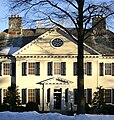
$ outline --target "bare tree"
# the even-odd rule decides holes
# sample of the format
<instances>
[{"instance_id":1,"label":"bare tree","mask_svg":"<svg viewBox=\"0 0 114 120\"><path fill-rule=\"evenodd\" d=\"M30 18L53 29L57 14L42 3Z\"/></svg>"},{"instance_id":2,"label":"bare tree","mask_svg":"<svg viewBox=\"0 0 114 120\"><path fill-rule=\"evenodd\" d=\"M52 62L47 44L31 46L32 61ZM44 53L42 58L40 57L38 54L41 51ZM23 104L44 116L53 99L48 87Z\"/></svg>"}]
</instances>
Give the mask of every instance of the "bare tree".
<instances>
[{"instance_id":1,"label":"bare tree","mask_svg":"<svg viewBox=\"0 0 114 120\"><path fill-rule=\"evenodd\" d=\"M113 15L114 11L113 9L114 5L113 1L107 2L97 3L93 3L92 0L9 0L9 1L11 4L11 8L12 10L16 10L21 12L25 12L26 15L32 15L31 20L32 18L34 22L35 21L38 19L47 20L47 19L51 21L54 24L60 27L65 30L68 35L75 41L78 43L78 54L77 58L78 68L77 78L78 96L78 103L77 114L83 114L85 113L85 109L84 90L84 79L83 60L83 54L84 56L83 49L84 51L83 45L84 41L89 37L91 36L88 33L93 30L92 29L98 25L101 21L110 16ZM77 40L69 31L60 21L65 20L68 19L73 24L75 29L77 32ZM91 20L95 17L100 15L101 16L103 16L102 19L101 19L93 25L91 25Z\"/></svg>"}]
</instances>

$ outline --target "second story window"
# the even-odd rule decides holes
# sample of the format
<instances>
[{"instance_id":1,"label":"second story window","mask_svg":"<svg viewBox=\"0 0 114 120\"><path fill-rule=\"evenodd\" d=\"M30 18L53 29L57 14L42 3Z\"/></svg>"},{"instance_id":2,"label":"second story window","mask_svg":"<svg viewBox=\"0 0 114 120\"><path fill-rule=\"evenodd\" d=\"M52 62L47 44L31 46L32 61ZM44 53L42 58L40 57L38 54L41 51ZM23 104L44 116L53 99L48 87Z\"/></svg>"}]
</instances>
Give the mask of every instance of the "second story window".
<instances>
[{"instance_id":1,"label":"second story window","mask_svg":"<svg viewBox=\"0 0 114 120\"><path fill-rule=\"evenodd\" d=\"M84 63L84 74L90 76L92 75L92 62L86 62L88 63Z\"/></svg>"},{"instance_id":2,"label":"second story window","mask_svg":"<svg viewBox=\"0 0 114 120\"><path fill-rule=\"evenodd\" d=\"M111 75L111 63L105 63L105 75Z\"/></svg>"},{"instance_id":3,"label":"second story window","mask_svg":"<svg viewBox=\"0 0 114 120\"><path fill-rule=\"evenodd\" d=\"M10 75L10 63L3 63L3 75Z\"/></svg>"},{"instance_id":4,"label":"second story window","mask_svg":"<svg viewBox=\"0 0 114 120\"><path fill-rule=\"evenodd\" d=\"M52 76L53 74L56 75L66 75L66 62L57 62L51 63L53 62L48 62L47 65L48 70L47 68L47 70L48 76ZM54 69L53 70L53 68L54 68Z\"/></svg>"},{"instance_id":5,"label":"second story window","mask_svg":"<svg viewBox=\"0 0 114 120\"><path fill-rule=\"evenodd\" d=\"M32 62L26 63L28 62L23 62L22 65L22 76L26 76L27 74L30 75L40 75L40 62Z\"/></svg>"}]
</instances>

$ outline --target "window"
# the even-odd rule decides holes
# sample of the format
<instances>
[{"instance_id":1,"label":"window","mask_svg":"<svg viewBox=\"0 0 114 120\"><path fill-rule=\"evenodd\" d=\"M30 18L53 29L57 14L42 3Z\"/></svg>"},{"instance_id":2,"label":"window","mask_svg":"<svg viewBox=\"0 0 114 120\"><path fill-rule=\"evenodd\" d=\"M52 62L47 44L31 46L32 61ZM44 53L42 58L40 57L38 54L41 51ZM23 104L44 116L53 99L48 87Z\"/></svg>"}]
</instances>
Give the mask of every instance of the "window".
<instances>
[{"instance_id":1,"label":"window","mask_svg":"<svg viewBox=\"0 0 114 120\"><path fill-rule=\"evenodd\" d=\"M54 65L54 75L60 75L61 73L61 63L57 62L55 62Z\"/></svg>"},{"instance_id":2,"label":"window","mask_svg":"<svg viewBox=\"0 0 114 120\"><path fill-rule=\"evenodd\" d=\"M54 68L54 75L66 75L66 62L54 62L54 67L52 62L48 62L48 75L52 75L53 73L53 66Z\"/></svg>"},{"instance_id":3,"label":"window","mask_svg":"<svg viewBox=\"0 0 114 120\"><path fill-rule=\"evenodd\" d=\"M35 73L35 63L28 63L28 74L30 75L34 75Z\"/></svg>"},{"instance_id":4,"label":"window","mask_svg":"<svg viewBox=\"0 0 114 120\"><path fill-rule=\"evenodd\" d=\"M92 89L90 88L88 89L87 90L87 99L86 103L89 103L90 105L92 98Z\"/></svg>"},{"instance_id":5,"label":"window","mask_svg":"<svg viewBox=\"0 0 114 120\"><path fill-rule=\"evenodd\" d=\"M92 62L86 62L88 63L84 63L84 74L90 76L92 75Z\"/></svg>"},{"instance_id":6,"label":"window","mask_svg":"<svg viewBox=\"0 0 114 120\"><path fill-rule=\"evenodd\" d=\"M35 89L28 89L28 102L34 102L35 100Z\"/></svg>"},{"instance_id":7,"label":"window","mask_svg":"<svg viewBox=\"0 0 114 120\"><path fill-rule=\"evenodd\" d=\"M105 89L105 102L107 103L111 103L111 89Z\"/></svg>"},{"instance_id":8,"label":"window","mask_svg":"<svg viewBox=\"0 0 114 120\"><path fill-rule=\"evenodd\" d=\"M28 74L29 75L40 75L40 62L29 62L27 66L27 62L23 62L22 65L22 75L25 76Z\"/></svg>"},{"instance_id":9,"label":"window","mask_svg":"<svg viewBox=\"0 0 114 120\"><path fill-rule=\"evenodd\" d=\"M3 63L3 74L6 75L10 75L10 63Z\"/></svg>"},{"instance_id":10,"label":"window","mask_svg":"<svg viewBox=\"0 0 114 120\"><path fill-rule=\"evenodd\" d=\"M74 76L77 75L77 62L73 62L73 74Z\"/></svg>"},{"instance_id":11,"label":"window","mask_svg":"<svg viewBox=\"0 0 114 120\"><path fill-rule=\"evenodd\" d=\"M26 89L22 89L22 104L26 104Z\"/></svg>"},{"instance_id":12,"label":"window","mask_svg":"<svg viewBox=\"0 0 114 120\"><path fill-rule=\"evenodd\" d=\"M105 63L105 75L111 75L111 63Z\"/></svg>"}]
</instances>

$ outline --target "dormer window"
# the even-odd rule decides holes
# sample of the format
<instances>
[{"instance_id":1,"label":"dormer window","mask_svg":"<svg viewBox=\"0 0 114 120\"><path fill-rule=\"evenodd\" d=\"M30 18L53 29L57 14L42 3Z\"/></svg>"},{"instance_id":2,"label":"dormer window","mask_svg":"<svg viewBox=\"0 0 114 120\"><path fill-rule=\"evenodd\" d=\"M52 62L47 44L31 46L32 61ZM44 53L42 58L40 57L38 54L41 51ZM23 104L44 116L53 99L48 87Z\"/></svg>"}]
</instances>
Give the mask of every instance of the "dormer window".
<instances>
[{"instance_id":1,"label":"dormer window","mask_svg":"<svg viewBox=\"0 0 114 120\"><path fill-rule=\"evenodd\" d=\"M61 38L56 38L54 39L53 39L51 43L53 47L60 47L64 44L63 40L59 39Z\"/></svg>"}]
</instances>

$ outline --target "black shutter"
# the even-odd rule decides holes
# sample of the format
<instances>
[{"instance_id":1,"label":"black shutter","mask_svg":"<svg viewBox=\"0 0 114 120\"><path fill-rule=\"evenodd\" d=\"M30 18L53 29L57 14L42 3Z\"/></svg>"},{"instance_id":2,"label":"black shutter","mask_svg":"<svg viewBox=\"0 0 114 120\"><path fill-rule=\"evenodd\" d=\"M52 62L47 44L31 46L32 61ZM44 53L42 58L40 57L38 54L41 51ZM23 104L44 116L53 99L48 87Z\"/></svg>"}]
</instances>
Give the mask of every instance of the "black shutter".
<instances>
[{"instance_id":1,"label":"black shutter","mask_svg":"<svg viewBox=\"0 0 114 120\"><path fill-rule=\"evenodd\" d=\"M69 88L65 89L65 101L67 104L68 100L68 89Z\"/></svg>"},{"instance_id":2,"label":"black shutter","mask_svg":"<svg viewBox=\"0 0 114 120\"><path fill-rule=\"evenodd\" d=\"M87 95L88 99L87 97L87 103L90 104L92 99L92 89L87 89Z\"/></svg>"},{"instance_id":3,"label":"black shutter","mask_svg":"<svg viewBox=\"0 0 114 120\"><path fill-rule=\"evenodd\" d=\"M35 75L40 75L40 62L36 62L35 65Z\"/></svg>"},{"instance_id":4,"label":"black shutter","mask_svg":"<svg viewBox=\"0 0 114 120\"><path fill-rule=\"evenodd\" d=\"M61 75L66 75L66 62L61 62Z\"/></svg>"},{"instance_id":5,"label":"black shutter","mask_svg":"<svg viewBox=\"0 0 114 120\"><path fill-rule=\"evenodd\" d=\"M40 89L35 89L35 98L36 98L35 102L39 105L40 105Z\"/></svg>"},{"instance_id":6,"label":"black shutter","mask_svg":"<svg viewBox=\"0 0 114 120\"><path fill-rule=\"evenodd\" d=\"M0 89L0 104L2 104L2 89Z\"/></svg>"},{"instance_id":7,"label":"black shutter","mask_svg":"<svg viewBox=\"0 0 114 120\"><path fill-rule=\"evenodd\" d=\"M47 89L47 102L50 102L50 89L51 88Z\"/></svg>"},{"instance_id":8,"label":"black shutter","mask_svg":"<svg viewBox=\"0 0 114 120\"><path fill-rule=\"evenodd\" d=\"M114 76L114 63L112 63L112 76Z\"/></svg>"},{"instance_id":9,"label":"black shutter","mask_svg":"<svg viewBox=\"0 0 114 120\"><path fill-rule=\"evenodd\" d=\"M74 103L75 105L79 102L77 100L78 98L78 93L77 89L74 89Z\"/></svg>"},{"instance_id":10,"label":"black shutter","mask_svg":"<svg viewBox=\"0 0 114 120\"><path fill-rule=\"evenodd\" d=\"M22 65L22 76L26 76L27 74L27 62L23 62Z\"/></svg>"},{"instance_id":11,"label":"black shutter","mask_svg":"<svg viewBox=\"0 0 114 120\"><path fill-rule=\"evenodd\" d=\"M114 89L112 89L112 104L114 104Z\"/></svg>"},{"instance_id":12,"label":"black shutter","mask_svg":"<svg viewBox=\"0 0 114 120\"><path fill-rule=\"evenodd\" d=\"M12 76L16 76L16 63L10 63L10 75Z\"/></svg>"},{"instance_id":13,"label":"black shutter","mask_svg":"<svg viewBox=\"0 0 114 120\"><path fill-rule=\"evenodd\" d=\"M0 76L2 76L2 63L0 63Z\"/></svg>"},{"instance_id":14,"label":"black shutter","mask_svg":"<svg viewBox=\"0 0 114 120\"><path fill-rule=\"evenodd\" d=\"M74 76L77 75L77 62L73 62L73 74Z\"/></svg>"},{"instance_id":15,"label":"black shutter","mask_svg":"<svg viewBox=\"0 0 114 120\"><path fill-rule=\"evenodd\" d=\"M48 62L48 68L47 73L48 71L48 76L52 76L52 64L53 66L52 62Z\"/></svg>"},{"instance_id":16,"label":"black shutter","mask_svg":"<svg viewBox=\"0 0 114 120\"><path fill-rule=\"evenodd\" d=\"M22 104L26 104L26 100L27 96L26 89L22 89Z\"/></svg>"},{"instance_id":17,"label":"black shutter","mask_svg":"<svg viewBox=\"0 0 114 120\"><path fill-rule=\"evenodd\" d=\"M87 75L92 75L92 62L87 62Z\"/></svg>"},{"instance_id":18,"label":"black shutter","mask_svg":"<svg viewBox=\"0 0 114 120\"><path fill-rule=\"evenodd\" d=\"M104 64L103 63L99 63L100 69L99 68L100 72L99 70L100 74L98 75L103 76L104 76Z\"/></svg>"}]
</instances>

